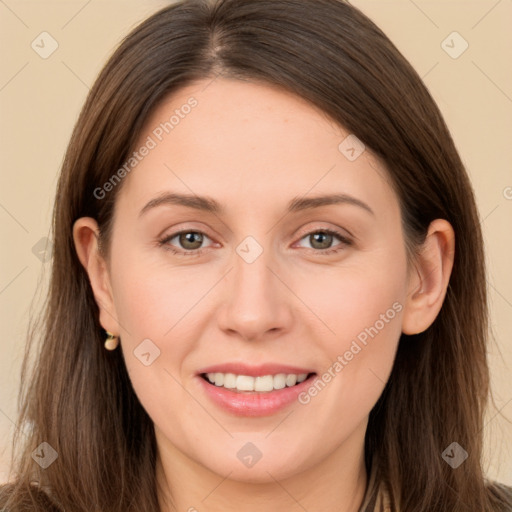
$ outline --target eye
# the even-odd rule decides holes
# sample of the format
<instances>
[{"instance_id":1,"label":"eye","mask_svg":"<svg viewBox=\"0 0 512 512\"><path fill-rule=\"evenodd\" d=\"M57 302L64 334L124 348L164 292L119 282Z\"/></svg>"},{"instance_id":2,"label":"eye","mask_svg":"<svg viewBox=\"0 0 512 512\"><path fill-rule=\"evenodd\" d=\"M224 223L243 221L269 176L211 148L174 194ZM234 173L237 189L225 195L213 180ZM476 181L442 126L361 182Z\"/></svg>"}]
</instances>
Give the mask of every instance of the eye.
<instances>
[{"instance_id":1,"label":"eye","mask_svg":"<svg viewBox=\"0 0 512 512\"><path fill-rule=\"evenodd\" d=\"M205 239L211 240L208 236L199 231L189 230L183 230L165 237L161 240L159 240L158 245L175 254L196 256L201 254L206 247L201 247ZM310 249L317 253L324 254L339 252L345 247L352 245L351 240L339 232L329 229L321 229L311 232L300 239L300 242L307 239L312 246L304 248ZM340 242L333 247L333 242L336 238ZM305 247L301 244L300 246Z\"/></svg>"},{"instance_id":2,"label":"eye","mask_svg":"<svg viewBox=\"0 0 512 512\"><path fill-rule=\"evenodd\" d=\"M184 230L173 234L172 234L159 241L159 245L172 252L178 254L200 254L205 247L201 247L205 239L209 239L209 237L200 231ZM181 250L176 248L171 242L175 239L181 248Z\"/></svg>"},{"instance_id":3,"label":"eye","mask_svg":"<svg viewBox=\"0 0 512 512\"><path fill-rule=\"evenodd\" d=\"M342 234L334 230L328 229L322 229L311 232L302 238L301 240L307 240L310 244L310 248L318 252L326 254L337 252L343 249L343 248L352 244L351 240ZM340 243L336 244L334 250L332 244L335 239L339 239Z\"/></svg>"}]
</instances>

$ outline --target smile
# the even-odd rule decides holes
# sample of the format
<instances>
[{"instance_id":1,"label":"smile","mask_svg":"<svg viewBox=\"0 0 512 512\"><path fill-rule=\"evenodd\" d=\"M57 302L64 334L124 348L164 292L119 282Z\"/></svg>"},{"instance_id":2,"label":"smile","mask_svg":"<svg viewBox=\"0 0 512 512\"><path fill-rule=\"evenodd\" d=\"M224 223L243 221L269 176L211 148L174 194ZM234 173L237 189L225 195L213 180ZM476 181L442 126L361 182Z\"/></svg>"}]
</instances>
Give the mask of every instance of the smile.
<instances>
[{"instance_id":1,"label":"smile","mask_svg":"<svg viewBox=\"0 0 512 512\"><path fill-rule=\"evenodd\" d=\"M261 416L271 416L298 403L298 396L311 385L317 375L311 368L285 365L278 363L270 363L254 366L239 362L233 362L214 365L200 369L196 375L196 381L199 385L200 393L215 406L230 415L250 417Z\"/></svg>"},{"instance_id":2,"label":"smile","mask_svg":"<svg viewBox=\"0 0 512 512\"><path fill-rule=\"evenodd\" d=\"M257 392L268 393L273 391L295 386L301 383L307 379L308 374L304 373L298 374L289 373L289 374L282 373L259 376L239 375L232 373L224 373L216 372L201 375L212 384L218 387L222 387L237 392Z\"/></svg>"}]
</instances>

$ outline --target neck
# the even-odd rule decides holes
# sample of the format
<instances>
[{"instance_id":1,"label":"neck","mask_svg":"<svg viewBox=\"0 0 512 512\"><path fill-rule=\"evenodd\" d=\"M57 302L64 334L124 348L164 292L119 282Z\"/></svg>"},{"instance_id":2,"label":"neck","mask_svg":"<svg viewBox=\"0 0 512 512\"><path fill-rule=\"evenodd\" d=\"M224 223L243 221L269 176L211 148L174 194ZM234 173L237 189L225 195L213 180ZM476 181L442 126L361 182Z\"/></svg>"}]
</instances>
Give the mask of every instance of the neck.
<instances>
[{"instance_id":1,"label":"neck","mask_svg":"<svg viewBox=\"0 0 512 512\"><path fill-rule=\"evenodd\" d=\"M161 512L221 512L239 511L242 507L245 512L281 512L285 510L292 512L331 510L338 512L357 512L362 504L367 484L367 476L364 461L364 429L356 434L357 443L351 438L323 460L299 473L280 478L277 471L275 477L269 472L266 481L258 483L229 479L229 470L224 476L214 472L191 459L168 442L156 442L159 446L159 455L157 463L157 479L159 487L159 500L161 504Z\"/></svg>"}]
</instances>

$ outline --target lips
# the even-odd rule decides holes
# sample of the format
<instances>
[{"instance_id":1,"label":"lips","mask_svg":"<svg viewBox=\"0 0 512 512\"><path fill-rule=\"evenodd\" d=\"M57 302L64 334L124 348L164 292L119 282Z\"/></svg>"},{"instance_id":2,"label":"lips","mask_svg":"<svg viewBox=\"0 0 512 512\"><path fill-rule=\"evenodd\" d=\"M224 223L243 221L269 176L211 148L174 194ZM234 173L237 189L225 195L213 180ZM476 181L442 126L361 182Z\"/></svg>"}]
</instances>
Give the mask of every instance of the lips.
<instances>
[{"instance_id":1,"label":"lips","mask_svg":"<svg viewBox=\"0 0 512 512\"><path fill-rule=\"evenodd\" d=\"M252 366L240 363L227 363L219 365L210 366L200 370L197 375L202 390L213 403L225 411L240 416L263 416L273 414L287 407L297 400L298 394L309 386L316 373L309 368L269 363L256 366Z\"/></svg>"}]
</instances>

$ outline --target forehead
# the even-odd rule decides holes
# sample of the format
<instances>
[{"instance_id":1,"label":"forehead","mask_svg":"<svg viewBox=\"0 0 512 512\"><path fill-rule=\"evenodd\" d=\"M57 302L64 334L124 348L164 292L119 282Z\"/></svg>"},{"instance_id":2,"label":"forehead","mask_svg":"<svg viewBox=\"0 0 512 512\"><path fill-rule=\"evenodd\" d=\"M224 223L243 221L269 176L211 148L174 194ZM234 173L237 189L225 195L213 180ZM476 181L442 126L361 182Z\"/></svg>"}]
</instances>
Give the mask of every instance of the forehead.
<instances>
[{"instance_id":1,"label":"forehead","mask_svg":"<svg viewBox=\"0 0 512 512\"><path fill-rule=\"evenodd\" d=\"M141 206L155 194L167 191L178 191L193 194L216 196L220 201L243 208L260 208L272 202L278 206L286 199L314 192L338 192L356 194L363 200L369 202L383 200L396 201L383 167L368 149L364 150L346 129L329 119L326 114L305 100L275 86L221 78L200 81L179 90L163 101L147 120L135 149L148 148L127 177L121 195L129 198L127 206Z\"/></svg>"}]
</instances>

